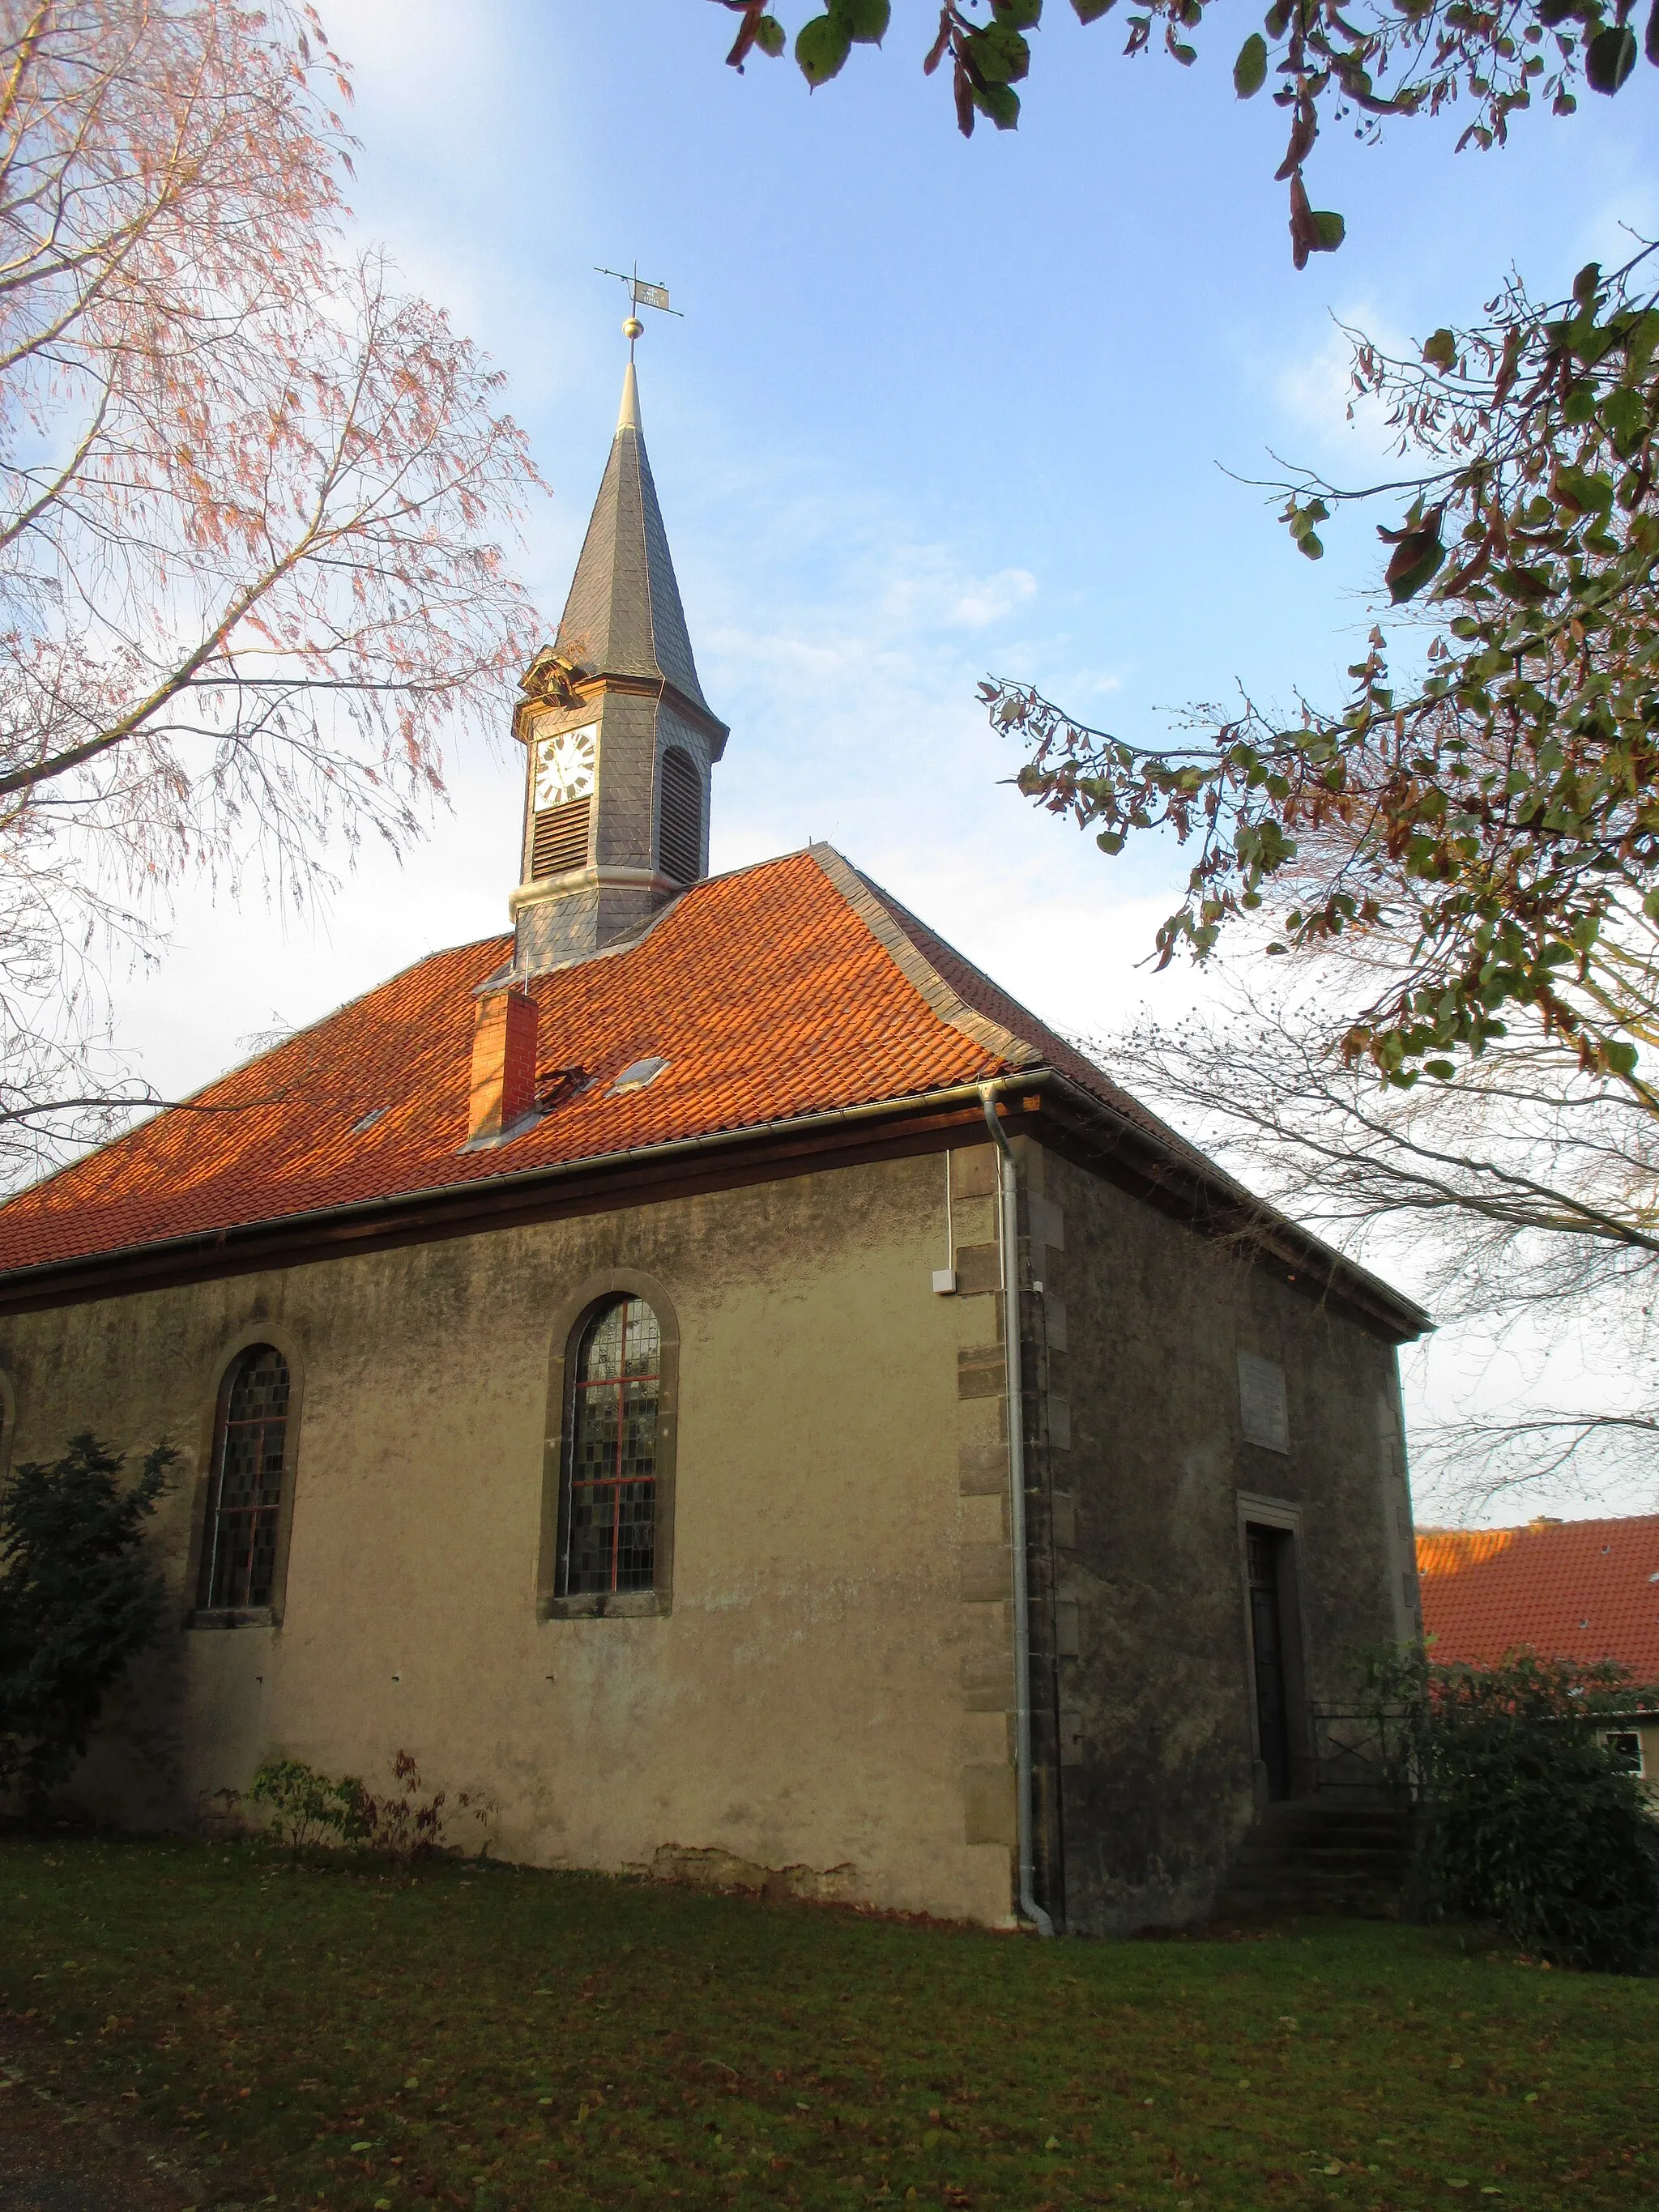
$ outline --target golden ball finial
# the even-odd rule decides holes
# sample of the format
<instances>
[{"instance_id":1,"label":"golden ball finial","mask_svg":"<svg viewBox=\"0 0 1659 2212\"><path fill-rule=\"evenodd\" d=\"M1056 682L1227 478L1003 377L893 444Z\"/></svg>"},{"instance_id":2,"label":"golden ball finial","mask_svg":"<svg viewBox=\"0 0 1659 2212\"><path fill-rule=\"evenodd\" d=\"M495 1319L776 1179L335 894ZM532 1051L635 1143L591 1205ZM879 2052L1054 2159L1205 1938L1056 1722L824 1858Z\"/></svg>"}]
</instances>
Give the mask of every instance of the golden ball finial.
<instances>
[{"instance_id":1,"label":"golden ball finial","mask_svg":"<svg viewBox=\"0 0 1659 2212\"><path fill-rule=\"evenodd\" d=\"M635 316L630 314L625 320L622 326L623 333L631 343L643 334L643 324Z\"/></svg>"}]
</instances>

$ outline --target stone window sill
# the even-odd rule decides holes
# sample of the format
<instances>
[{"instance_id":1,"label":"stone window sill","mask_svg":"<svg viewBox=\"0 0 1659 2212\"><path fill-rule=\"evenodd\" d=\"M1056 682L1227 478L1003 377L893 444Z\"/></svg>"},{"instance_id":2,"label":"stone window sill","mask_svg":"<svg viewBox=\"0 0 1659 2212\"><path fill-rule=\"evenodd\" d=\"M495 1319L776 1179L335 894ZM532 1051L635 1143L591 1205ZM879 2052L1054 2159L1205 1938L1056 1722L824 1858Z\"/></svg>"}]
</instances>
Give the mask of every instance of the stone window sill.
<instances>
[{"instance_id":1,"label":"stone window sill","mask_svg":"<svg viewBox=\"0 0 1659 2212\"><path fill-rule=\"evenodd\" d=\"M665 1594L652 1591L619 1593L605 1592L550 1597L544 1601L543 1619L549 1620L653 1618L665 1615L670 1609Z\"/></svg>"},{"instance_id":2,"label":"stone window sill","mask_svg":"<svg viewBox=\"0 0 1659 2212\"><path fill-rule=\"evenodd\" d=\"M231 1629L247 1626L273 1627L276 1624L274 1611L270 1607L228 1609L197 1609L189 1615L185 1625L190 1630Z\"/></svg>"}]
</instances>

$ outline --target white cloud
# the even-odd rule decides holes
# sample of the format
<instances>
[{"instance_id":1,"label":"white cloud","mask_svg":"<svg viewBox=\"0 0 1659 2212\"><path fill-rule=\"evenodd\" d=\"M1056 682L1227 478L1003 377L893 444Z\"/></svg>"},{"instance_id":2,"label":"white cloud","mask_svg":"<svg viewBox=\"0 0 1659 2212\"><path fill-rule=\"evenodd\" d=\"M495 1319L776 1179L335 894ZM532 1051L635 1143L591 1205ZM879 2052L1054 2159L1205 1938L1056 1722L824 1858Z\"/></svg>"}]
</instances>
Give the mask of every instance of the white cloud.
<instances>
[{"instance_id":1,"label":"white cloud","mask_svg":"<svg viewBox=\"0 0 1659 2212\"><path fill-rule=\"evenodd\" d=\"M884 580L878 611L892 627L909 633L940 627L984 629L1000 621L1037 594L1037 581L1025 568L1010 568L982 578L963 570L947 548L925 545L896 549L882 558Z\"/></svg>"},{"instance_id":2,"label":"white cloud","mask_svg":"<svg viewBox=\"0 0 1659 2212\"><path fill-rule=\"evenodd\" d=\"M1018 606L1036 595L1036 580L1025 569L1010 568L984 580L965 584L948 619L963 627L981 628L1003 618Z\"/></svg>"},{"instance_id":3,"label":"white cloud","mask_svg":"<svg viewBox=\"0 0 1659 2212\"><path fill-rule=\"evenodd\" d=\"M1280 365L1275 380L1275 399L1291 432L1302 441L1311 435L1332 455L1340 455L1346 465L1376 463L1392 454L1397 444L1397 433L1389 430L1384 408L1374 397L1355 398L1352 379L1353 345L1349 331L1362 331L1385 352L1407 359L1415 357L1415 345L1369 307L1362 304L1337 317L1326 339L1317 349ZM1304 459L1306 447L1292 447L1285 455L1292 463Z\"/></svg>"},{"instance_id":4,"label":"white cloud","mask_svg":"<svg viewBox=\"0 0 1659 2212\"><path fill-rule=\"evenodd\" d=\"M325 20L332 45L353 67L354 89L363 106L386 123L415 131L453 131L459 111L477 111L499 100L501 85L513 81L503 33L508 26L485 7L469 9L463 27L442 0L331 0Z\"/></svg>"}]
</instances>

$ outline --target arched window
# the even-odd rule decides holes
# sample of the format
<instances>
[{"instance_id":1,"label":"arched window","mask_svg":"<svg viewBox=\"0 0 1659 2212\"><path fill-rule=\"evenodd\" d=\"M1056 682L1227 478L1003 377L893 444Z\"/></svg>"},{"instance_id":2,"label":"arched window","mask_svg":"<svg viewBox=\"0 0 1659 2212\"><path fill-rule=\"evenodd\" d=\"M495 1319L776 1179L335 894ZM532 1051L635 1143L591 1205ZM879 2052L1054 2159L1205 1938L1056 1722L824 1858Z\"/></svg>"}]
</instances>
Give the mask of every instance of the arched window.
<instances>
[{"instance_id":1,"label":"arched window","mask_svg":"<svg viewBox=\"0 0 1659 2212\"><path fill-rule=\"evenodd\" d=\"M694 882L699 875L702 842L702 791L697 772L688 753L677 746L665 751L661 761L659 803L659 862L662 873L684 884Z\"/></svg>"},{"instance_id":2,"label":"arched window","mask_svg":"<svg viewBox=\"0 0 1659 2212\"><path fill-rule=\"evenodd\" d=\"M273 1603L291 1379L288 1364L276 1347L262 1343L240 1352L225 1380L216 1434L198 1602L206 1610L266 1607Z\"/></svg>"},{"instance_id":3,"label":"arched window","mask_svg":"<svg viewBox=\"0 0 1659 2212\"><path fill-rule=\"evenodd\" d=\"M651 1591L656 1567L658 1420L662 1375L661 1338L656 1314L642 1297L613 1297L590 1315L582 1328L572 1367L565 1460L558 1594L562 1596Z\"/></svg>"}]
</instances>

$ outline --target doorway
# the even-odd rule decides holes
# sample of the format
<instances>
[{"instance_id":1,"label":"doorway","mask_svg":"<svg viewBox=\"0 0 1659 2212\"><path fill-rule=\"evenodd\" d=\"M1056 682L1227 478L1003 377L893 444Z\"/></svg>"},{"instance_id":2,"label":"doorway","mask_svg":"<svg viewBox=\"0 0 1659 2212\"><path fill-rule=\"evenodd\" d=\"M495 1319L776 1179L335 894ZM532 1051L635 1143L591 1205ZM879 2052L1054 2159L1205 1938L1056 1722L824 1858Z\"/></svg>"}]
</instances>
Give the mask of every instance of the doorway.
<instances>
[{"instance_id":1,"label":"doorway","mask_svg":"<svg viewBox=\"0 0 1659 2212\"><path fill-rule=\"evenodd\" d=\"M1269 1799L1280 1802L1291 1795L1290 1716L1282 1589L1283 1548L1291 1540L1286 1531L1247 1523L1246 1539L1249 1607L1259 1750L1266 1771Z\"/></svg>"}]
</instances>

